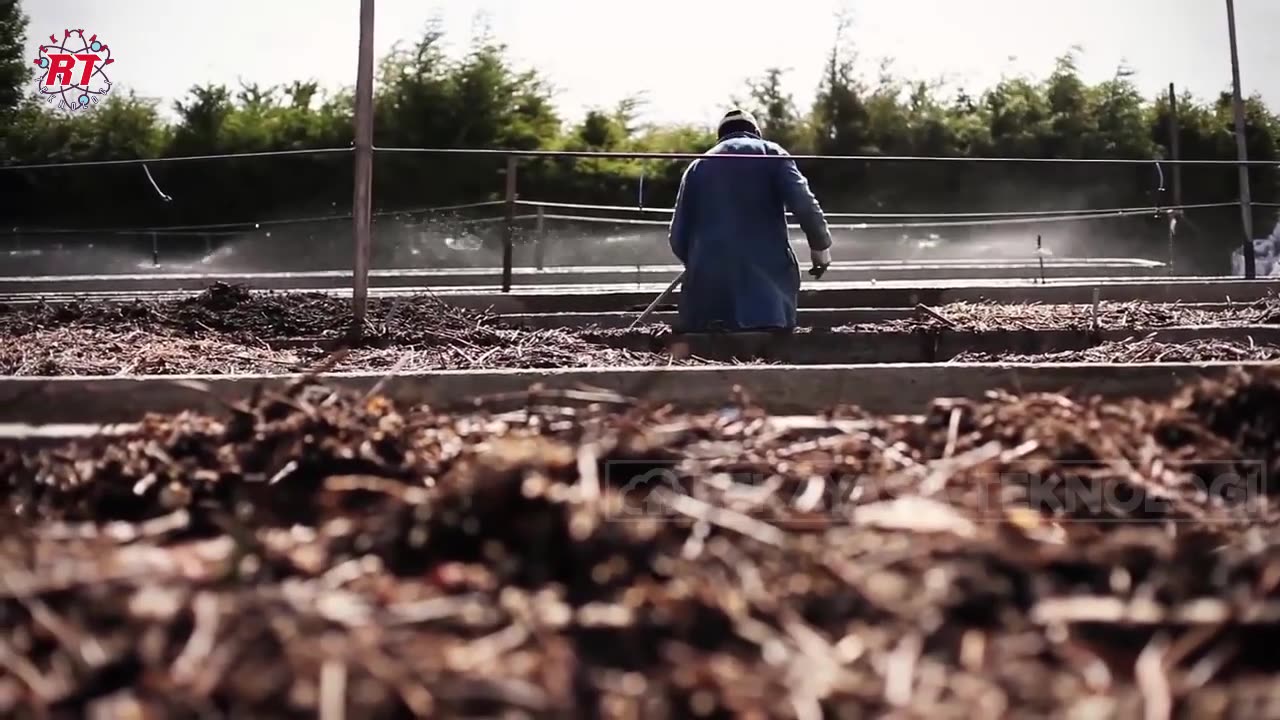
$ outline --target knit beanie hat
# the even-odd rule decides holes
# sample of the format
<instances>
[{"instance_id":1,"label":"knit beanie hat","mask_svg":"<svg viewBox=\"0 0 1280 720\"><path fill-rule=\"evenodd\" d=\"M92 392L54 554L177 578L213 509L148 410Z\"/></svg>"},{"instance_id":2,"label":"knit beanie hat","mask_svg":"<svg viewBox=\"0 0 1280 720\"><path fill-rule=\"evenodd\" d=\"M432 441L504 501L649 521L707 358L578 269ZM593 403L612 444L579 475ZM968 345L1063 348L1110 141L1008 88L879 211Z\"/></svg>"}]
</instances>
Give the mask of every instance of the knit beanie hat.
<instances>
[{"instance_id":1,"label":"knit beanie hat","mask_svg":"<svg viewBox=\"0 0 1280 720\"><path fill-rule=\"evenodd\" d=\"M762 135L759 125L751 114L741 109L734 109L724 116L718 127L718 138L724 138L734 133L747 132L757 136Z\"/></svg>"}]
</instances>

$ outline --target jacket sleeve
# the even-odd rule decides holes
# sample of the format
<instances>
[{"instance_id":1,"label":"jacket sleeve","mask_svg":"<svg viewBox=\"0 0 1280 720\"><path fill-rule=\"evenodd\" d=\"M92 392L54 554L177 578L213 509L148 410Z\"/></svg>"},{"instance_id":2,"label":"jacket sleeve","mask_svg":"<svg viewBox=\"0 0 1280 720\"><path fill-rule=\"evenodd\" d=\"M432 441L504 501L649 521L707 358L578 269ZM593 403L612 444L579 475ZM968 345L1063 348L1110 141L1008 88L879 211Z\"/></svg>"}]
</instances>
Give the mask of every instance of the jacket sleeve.
<instances>
[{"instance_id":1,"label":"jacket sleeve","mask_svg":"<svg viewBox=\"0 0 1280 720\"><path fill-rule=\"evenodd\" d=\"M795 162L783 148L776 147L774 151L785 158L776 162L780 191L787 210L795 216L803 231L812 250L819 251L830 248L832 244L830 233L824 214L805 177L799 170Z\"/></svg>"},{"instance_id":2,"label":"jacket sleeve","mask_svg":"<svg viewBox=\"0 0 1280 720\"><path fill-rule=\"evenodd\" d=\"M686 169L682 178L678 192L672 220L669 230L669 243L672 251L682 263L687 264L689 254L691 238L691 222L693 215L692 205L694 198L690 188L691 177L697 165L696 161Z\"/></svg>"}]
</instances>

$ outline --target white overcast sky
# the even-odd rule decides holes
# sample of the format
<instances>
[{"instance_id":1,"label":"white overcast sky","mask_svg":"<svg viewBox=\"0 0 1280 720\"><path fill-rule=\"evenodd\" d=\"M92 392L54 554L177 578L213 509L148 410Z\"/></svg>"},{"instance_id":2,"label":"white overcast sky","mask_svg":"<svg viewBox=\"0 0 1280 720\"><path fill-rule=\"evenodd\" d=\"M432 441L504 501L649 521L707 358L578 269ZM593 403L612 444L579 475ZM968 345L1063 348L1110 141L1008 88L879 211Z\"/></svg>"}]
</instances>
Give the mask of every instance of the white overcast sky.
<instances>
[{"instance_id":1,"label":"white overcast sky","mask_svg":"<svg viewBox=\"0 0 1280 720\"><path fill-rule=\"evenodd\" d=\"M647 120L710 123L721 114L730 95L741 90L745 78L773 65L792 69L789 86L802 103L811 97L833 36L835 12L843 6L853 13L852 37L871 71L880 57L894 57L896 70L909 77L944 78L973 90L983 89L1007 73L1047 74L1054 58L1073 45L1083 46L1082 70L1090 81L1108 78L1122 61L1138 71L1137 80L1149 95L1172 81L1204 98L1231 87L1225 0L705 0L377 0L377 54L382 55L396 42L415 39L432 15L442 15L455 46L465 45L477 13L485 12L494 31L519 61L537 67L556 85L559 105L571 119L590 106L610 106L628 94L647 93ZM195 83L245 80L271 84L312 77L328 87L354 84L359 0L22 0L30 20L31 57L38 39L76 26L96 33L111 45L116 57L112 81L168 103ZM1280 0L1236 0L1245 93L1261 92L1274 107L1280 107Z\"/></svg>"}]
</instances>

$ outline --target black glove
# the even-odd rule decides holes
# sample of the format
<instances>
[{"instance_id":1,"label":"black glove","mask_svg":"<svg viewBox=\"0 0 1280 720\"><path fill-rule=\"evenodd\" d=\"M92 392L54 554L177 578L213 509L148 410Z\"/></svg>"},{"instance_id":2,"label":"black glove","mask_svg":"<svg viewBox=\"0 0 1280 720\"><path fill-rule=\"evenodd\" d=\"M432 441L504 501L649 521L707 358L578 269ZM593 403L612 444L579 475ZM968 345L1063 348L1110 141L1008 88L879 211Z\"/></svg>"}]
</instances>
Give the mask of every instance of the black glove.
<instances>
[{"instance_id":1,"label":"black glove","mask_svg":"<svg viewBox=\"0 0 1280 720\"><path fill-rule=\"evenodd\" d=\"M832 258L830 249L818 251L811 250L812 267L808 273L816 279L820 279L832 263Z\"/></svg>"}]
</instances>

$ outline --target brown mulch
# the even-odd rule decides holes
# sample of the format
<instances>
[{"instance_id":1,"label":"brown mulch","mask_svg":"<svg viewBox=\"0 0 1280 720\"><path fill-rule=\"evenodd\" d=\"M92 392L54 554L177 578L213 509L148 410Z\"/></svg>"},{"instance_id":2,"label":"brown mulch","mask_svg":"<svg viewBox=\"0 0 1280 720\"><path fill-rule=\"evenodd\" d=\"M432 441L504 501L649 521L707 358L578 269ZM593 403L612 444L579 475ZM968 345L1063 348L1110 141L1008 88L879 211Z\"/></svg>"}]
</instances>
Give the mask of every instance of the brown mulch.
<instances>
[{"instance_id":1,"label":"brown mulch","mask_svg":"<svg viewBox=\"0 0 1280 720\"><path fill-rule=\"evenodd\" d=\"M252 292L244 286L216 283L198 295L179 299L114 302L94 300L0 306L0 335L18 337L36 331L68 328L117 332L136 330L192 337L223 337L249 344L275 340L336 340L346 338L351 310L351 300L314 292ZM458 308L433 295L369 299L361 345L370 346L400 345L491 344L510 339L510 329L494 313ZM521 330L526 337L536 337L539 331Z\"/></svg>"},{"instance_id":2,"label":"brown mulch","mask_svg":"<svg viewBox=\"0 0 1280 720\"><path fill-rule=\"evenodd\" d=\"M156 416L108 437L68 444L11 446L0 455L6 531L0 541L0 713L7 717L868 717L1263 717L1280 709L1275 644L1280 637L1280 539L1268 481L1280 467L1280 374L1263 374L1189 386L1169 400L1108 402L1051 395L993 394L983 401L936 401L915 417L873 417L848 407L810 416L774 416L739 398L717 412L691 413L586 390L494 400L465 411L407 408L314 385L249 398L220 416Z\"/></svg>"},{"instance_id":3,"label":"brown mulch","mask_svg":"<svg viewBox=\"0 0 1280 720\"><path fill-rule=\"evenodd\" d=\"M243 287L218 283L197 296L175 300L127 302L76 302L0 307L0 376L280 373L303 371L327 359L345 334L350 300L317 293L253 293ZM334 371L411 371L520 368L621 367L708 364L711 360L690 356L677 345L663 351L670 328L652 324L639 329L529 329L506 326L495 314L457 308L430 294L415 297L370 299L364 338L333 364ZM1195 325L1240 326L1280 322L1280 301L1270 299L1212 309L1172 304L1133 302L1100 304L1096 319L1090 306L976 303L960 303L919 309L916 318L816 331L802 327L797 333L848 333L1022 330L1141 329ZM1036 355L968 353L954 359L961 362L1122 362L1280 359L1278 348L1217 340L1164 344L1147 339L1103 344L1084 350Z\"/></svg>"},{"instance_id":4,"label":"brown mulch","mask_svg":"<svg viewBox=\"0 0 1280 720\"><path fill-rule=\"evenodd\" d=\"M841 326L840 330L874 331L906 331L924 329L947 329L967 331L1026 330L1137 330L1179 326L1238 326L1280 324L1280 298L1268 297L1249 303L1226 304L1213 308L1173 303L1158 303L1142 301L1100 302L1096 313L1090 304L1063 304L960 302L929 308L919 306L917 318Z\"/></svg>"},{"instance_id":5,"label":"brown mulch","mask_svg":"<svg viewBox=\"0 0 1280 720\"><path fill-rule=\"evenodd\" d=\"M173 330L140 330L113 331L99 328L67 327L48 330L35 330L0 345L0 375L35 376L222 374L269 374L304 372L334 355L336 351L313 343L296 347L272 347L219 333L205 333L195 337ZM483 338L461 339L452 342L415 344L385 348L366 346L348 348L328 366L334 371L409 371L497 368L631 367L706 364L698 359L670 354L611 347L561 329L530 331L498 330Z\"/></svg>"},{"instance_id":6,"label":"brown mulch","mask_svg":"<svg viewBox=\"0 0 1280 720\"><path fill-rule=\"evenodd\" d=\"M1194 362L1220 361L1233 362L1255 362L1280 360L1280 347L1268 344L1256 344L1218 339L1199 339L1173 343L1157 341L1149 337L1124 341L1107 342L1085 349L1036 354L1005 353L1001 354L969 352L958 355L951 362L1063 363L1068 362L1109 363Z\"/></svg>"},{"instance_id":7,"label":"brown mulch","mask_svg":"<svg viewBox=\"0 0 1280 720\"><path fill-rule=\"evenodd\" d=\"M197 296L180 300L125 303L92 302L0 308L0 331L7 339L0 347L0 375L228 374L302 372L333 354L333 342L344 341L350 301L316 293L254 294L242 287L218 284ZM504 326L495 315L458 308L429 295L410 298L370 300L364 337L332 366L335 371L424 370L499 368L615 367L704 364L700 359L615 346L586 334L563 329L517 329Z\"/></svg>"},{"instance_id":8,"label":"brown mulch","mask_svg":"<svg viewBox=\"0 0 1280 720\"><path fill-rule=\"evenodd\" d=\"M251 292L243 286L216 283L197 296L173 300L138 300L130 302L77 301L0 306L0 335L14 337L38 330L69 327L115 330L170 330L184 334L221 333L249 340L339 338L347 332L346 320L350 315L350 300L321 293L297 292ZM1211 309L1191 305L1137 301L1100 303L1096 315L1090 305L961 302L930 308L919 307L915 318L844 326L836 330L896 332L944 328L979 331L1091 329L1133 329L1138 330L1177 326L1236 326L1280 323L1280 298L1269 297L1254 302L1224 305ZM506 327L498 314L458 308L432 294L405 297L369 298L364 339L371 344L412 344L481 341ZM648 325L637 330L650 334L669 330L663 325ZM595 334L617 336L622 330L595 330Z\"/></svg>"}]
</instances>

